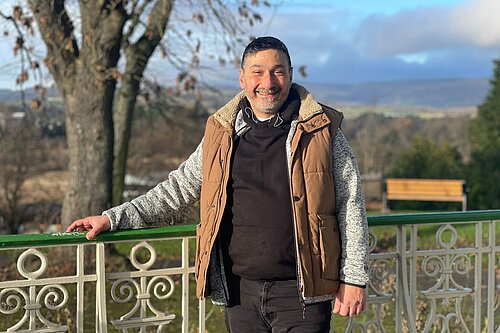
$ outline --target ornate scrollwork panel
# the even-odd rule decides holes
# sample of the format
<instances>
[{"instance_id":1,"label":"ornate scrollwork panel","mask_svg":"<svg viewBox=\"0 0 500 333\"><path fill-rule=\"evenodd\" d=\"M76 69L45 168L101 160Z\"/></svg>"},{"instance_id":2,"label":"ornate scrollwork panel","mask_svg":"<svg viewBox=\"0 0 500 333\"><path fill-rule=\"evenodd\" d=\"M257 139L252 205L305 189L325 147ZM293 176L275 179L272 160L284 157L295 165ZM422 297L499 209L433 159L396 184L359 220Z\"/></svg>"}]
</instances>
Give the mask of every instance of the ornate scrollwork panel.
<instances>
[{"instance_id":1,"label":"ornate scrollwork panel","mask_svg":"<svg viewBox=\"0 0 500 333\"><path fill-rule=\"evenodd\" d=\"M387 255L383 258L377 257L377 253L373 253L377 249L378 241L377 236L370 228L369 233L369 245L368 250L370 254L369 271L369 282L367 288L368 293L366 314L367 318L362 321L356 317L350 320L344 332L380 332L385 333L386 329L384 326L384 319L393 307L396 284L396 271L395 258L387 258Z\"/></svg>"},{"instance_id":2,"label":"ornate scrollwork panel","mask_svg":"<svg viewBox=\"0 0 500 333\"><path fill-rule=\"evenodd\" d=\"M495 293L494 300L494 304L493 308L495 312L496 311L500 308L500 284L496 284L494 292ZM495 331L496 333L500 333L500 324L498 324ZM500 259L498 259L497 267L500 267Z\"/></svg>"},{"instance_id":3,"label":"ornate scrollwork panel","mask_svg":"<svg viewBox=\"0 0 500 333\"><path fill-rule=\"evenodd\" d=\"M464 289L464 290L450 294L434 293L424 293L427 299L430 299L431 308L425 324L424 333L433 332L438 328L439 328L441 332L454 332L459 331L470 333L470 331L463 317L462 310L462 301L467 295L472 293L472 290L468 289ZM454 310L451 312L438 313L438 301L442 301L444 306L443 309L452 304L454 304Z\"/></svg>"},{"instance_id":4,"label":"ornate scrollwork panel","mask_svg":"<svg viewBox=\"0 0 500 333\"><path fill-rule=\"evenodd\" d=\"M392 260L382 259L377 259L370 262L369 269L369 288L370 294L374 297L392 297L395 287L396 273L394 265L391 265Z\"/></svg>"},{"instance_id":5,"label":"ornate scrollwork panel","mask_svg":"<svg viewBox=\"0 0 500 333\"><path fill-rule=\"evenodd\" d=\"M375 332L386 333L387 331L384 325L384 318L387 311L388 304L393 299L389 298L380 297L376 299L368 297L367 304L367 309L369 313L373 315L370 319L366 319L362 322L355 317L350 320L345 332L353 332L368 333Z\"/></svg>"},{"instance_id":6,"label":"ornate scrollwork panel","mask_svg":"<svg viewBox=\"0 0 500 333\"><path fill-rule=\"evenodd\" d=\"M114 281L111 288L111 296L114 301L121 303L130 303L135 295L135 302L131 310L117 320L112 320L111 323L118 329L138 328L143 329L150 326L155 326L160 331L175 318L175 315L158 310L153 306L152 299L163 300L168 298L174 293L174 282L170 276L156 276L149 278L145 274L137 278L124 278ZM154 264L156 260L156 252L154 248L146 242L141 242L133 247L130 254L130 260L133 266L141 272L147 272ZM149 252L149 260L145 263L141 263L138 259L138 251L144 249ZM147 314L153 312L153 317Z\"/></svg>"},{"instance_id":7,"label":"ornate scrollwork panel","mask_svg":"<svg viewBox=\"0 0 500 333\"><path fill-rule=\"evenodd\" d=\"M370 229L369 230L369 239L368 237L369 242L368 253L372 253L375 248L377 244L377 238L374 232Z\"/></svg>"},{"instance_id":8,"label":"ornate scrollwork panel","mask_svg":"<svg viewBox=\"0 0 500 333\"><path fill-rule=\"evenodd\" d=\"M441 255L438 249L435 255L429 255L423 258L421 266L423 277L433 279L435 283L421 294L430 302L430 312L426 319L424 332L429 332L431 329L440 328L442 332L450 332L459 329L464 332L470 332L463 317L462 309L462 305L464 298L473 295L473 290L463 285L456 280L456 276L469 274L472 267L471 258L467 255L452 252L458 238L456 229L448 224L440 227L436 235L436 242L446 253ZM445 235L449 235L449 240L445 240Z\"/></svg>"},{"instance_id":9,"label":"ornate scrollwork panel","mask_svg":"<svg viewBox=\"0 0 500 333\"><path fill-rule=\"evenodd\" d=\"M64 332L68 330L67 326L54 323L47 319L41 311L44 307L50 311L55 311L61 309L67 304L68 298L68 290L62 285L58 284L44 285L38 291L34 281L44 274L47 268L47 258L45 254L35 249L28 249L19 256L17 263L17 267L20 275L33 283L25 288L6 288L0 291L0 312L7 315L13 315L21 311L25 311L21 319L7 330L7 332L25 331L26 327L28 331L41 330L45 332ZM34 270L30 270L27 266L28 260L40 260L40 267Z\"/></svg>"}]
</instances>

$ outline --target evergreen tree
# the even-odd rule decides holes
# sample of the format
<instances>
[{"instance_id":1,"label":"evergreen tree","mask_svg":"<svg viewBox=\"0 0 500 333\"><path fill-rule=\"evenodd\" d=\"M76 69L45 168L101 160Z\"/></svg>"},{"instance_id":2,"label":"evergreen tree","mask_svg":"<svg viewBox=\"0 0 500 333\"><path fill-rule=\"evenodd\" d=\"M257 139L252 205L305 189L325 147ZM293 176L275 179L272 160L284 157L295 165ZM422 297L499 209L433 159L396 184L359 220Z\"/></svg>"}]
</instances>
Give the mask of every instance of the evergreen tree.
<instances>
[{"instance_id":1,"label":"evergreen tree","mask_svg":"<svg viewBox=\"0 0 500 333\"><path fill-rule=\"evenodd\" d=\"M478 108L478 114L471 127L470 136L472 147L471 159L468 171L468 181L470 189L470 200L471 208L476 209L496 209L500 208L500 60L494 61L494 72L493 79L490 81L491 89L485 100Z\"/></svg>"},{"instance_id":2,"label":"evergreen tree","mask_svg":"<svg viewBox=\"0 0 500 333\"><path fill-rule=\"evenodd\" d=\"M458 179L463 177L463 165L461 156L455 147L451 147L447 142L439 146L428 138L416 137L413 141L411 147L400 154L388 176L396 178L416 178L439 179Z\"/></svg>"},{"instance_id":3,"label":"evergreen tree","mask_svg":"<svg viewBox=\"0 0 500 333\"><path fill-rule=\"evenodd\" d=\"M462 179L464 167L462 157L456 148L451 146L445 142L442 146L438 146L435 142L427 138L421 137L416 137L412 142L411 147L400 154L396 160L394 166L388 174L388 177L399 178L414 178L437 179ZM457 203L400 201L398 202L391 202L391 208L398 210L402 209L421 210L455 210L459 207Z\"/></svg>"}]
</instances>

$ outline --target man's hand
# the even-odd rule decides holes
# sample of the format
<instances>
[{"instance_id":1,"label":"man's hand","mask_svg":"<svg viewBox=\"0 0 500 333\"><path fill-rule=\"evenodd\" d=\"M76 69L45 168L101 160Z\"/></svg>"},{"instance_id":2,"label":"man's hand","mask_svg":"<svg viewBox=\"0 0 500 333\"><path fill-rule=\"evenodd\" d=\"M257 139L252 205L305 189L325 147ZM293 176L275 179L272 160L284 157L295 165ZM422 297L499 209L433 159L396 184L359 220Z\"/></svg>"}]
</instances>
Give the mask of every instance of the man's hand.
<instances>
[{"instance_id":1,"label":"man's hand","mask_svg":"<svg viewBox=\"0 0 500 333\"><path fill-rule=\"evenodd\" d=\"M366 289L358 287L344 284L341 284L337 293L334 305L333 313L338 314L342 316L348 316L353 317L353 316L361 313L365 309L366 303Z\"/></svg>"},{"instance_id":2,"label":"man's hand","mask_svg":"<svg viewBox=\"0 0 500 333\"><path fill-rule=\"evenodd\" d=\"M88 231L86 238L89 240L91 240L96 236L103 231L107 231L111 228L110 219L105 215L100 215L98 216L91 216L81 219L75 221L67 228L66 232L79 231Z\"/></svg>"}]
</instances>

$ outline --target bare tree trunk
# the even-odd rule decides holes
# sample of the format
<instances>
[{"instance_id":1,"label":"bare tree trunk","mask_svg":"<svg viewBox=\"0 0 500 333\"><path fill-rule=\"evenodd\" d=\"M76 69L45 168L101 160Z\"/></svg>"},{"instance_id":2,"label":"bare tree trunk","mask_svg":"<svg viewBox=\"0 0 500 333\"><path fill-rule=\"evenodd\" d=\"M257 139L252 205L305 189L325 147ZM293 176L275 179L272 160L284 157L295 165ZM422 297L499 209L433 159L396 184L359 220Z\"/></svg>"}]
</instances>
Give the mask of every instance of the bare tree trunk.
<instances>
[{"instance_id":1,"label":"bare tree trunk","mask_svg":"<svg viewBox=\"0 0 500 333\"><path fill-rule=\"evenodd\" d=\"M152 10L146 33L135 43L125 48L126 66L116 100L114 118L115 133L113 177L113 205L117 205L122 202L124 187L124 180L126 172L126 163L131 132L133 113L136 103L136 99L139 92L140 84L149 59L160 42L164 34L172 9L174 0L158 0Z\"/></svg>"},{"instance_id":2,"label":"bare tree trunk","mask_svg":"<svg viewBox=\"0 0 500 333\"><path fill-rule=\"evenodd\" d=\"M113 125L110 111L102 112L111 109L115 85L113 81L102 81L87 74L77 76L82 79L76 84L78 88L65 96L65 104L67 139L69 154L69 179L67 191L63 202L61 220L64 227L74 220L85 216L99 214L105 209L110 207L111 201L113 142Z\"/></svg>"},{"instance_id":3,"label":"bare tree trunk","mask_svg":"<svg viewBox=\"0 0 500 333\"><path fill-rule=\"evenodd\" d=\"M64 1L60 0L28 0L29 5L37 21L41 35L47 47L47 55L45 62L63 96L65 105L67 137L69 152L69 180L68 189L63 204L61 222L63 229L76 219L91 215L99 214L111 204L113 141L112 105L116 83L116 67L120 54L124 23L127 19L123 1L100 0L98 4L94 2L79 1L80 6L82 39L80 47L75 37L73 23L66 11Z\"/></svg>"},{"instance_id":4,"label":"bare tree trunk","mask_svg":"<svg viewBox=\"0 0 500 333\"><path fill-rule=\"evenodd\" d=\"M119 205L122 201L125 185L124 180L126 172L126 164L128 153L128 148L131 134L132 120L132 116L136 103L136 98L139 91L140 79L130 79L123 81L118 93L115 105L116 110L114 114L115 138L114 147L115 151L113 171L113 205ZM127 66L130 65L128 61Z\"/></svg>"}]
</instances>

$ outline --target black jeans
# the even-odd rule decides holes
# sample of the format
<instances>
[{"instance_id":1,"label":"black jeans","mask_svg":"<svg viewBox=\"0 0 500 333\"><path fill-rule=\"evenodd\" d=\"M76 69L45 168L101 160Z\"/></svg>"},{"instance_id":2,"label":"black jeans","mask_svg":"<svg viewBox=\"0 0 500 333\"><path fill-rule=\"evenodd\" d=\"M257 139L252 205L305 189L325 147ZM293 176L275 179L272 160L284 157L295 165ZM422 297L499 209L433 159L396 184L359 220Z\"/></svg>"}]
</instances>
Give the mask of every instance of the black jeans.
<instances>
[{"instance_id":1,"label":"black jeans","mask_svg":"<svg viewBox=\"0 0 500 333\"><path fill-rule=\"evenodd\" d=\"M225 308L225 317L227 329L231 333L279 333L283 332L298 333L328 333L330 329L330 323L332 312L332 305L330 301L303 306L299 299L297 281L293 280L281 281L254 281L242 278L233 280L230 284L231 295L234 305Z\"/></svg>"}]
</instances>

